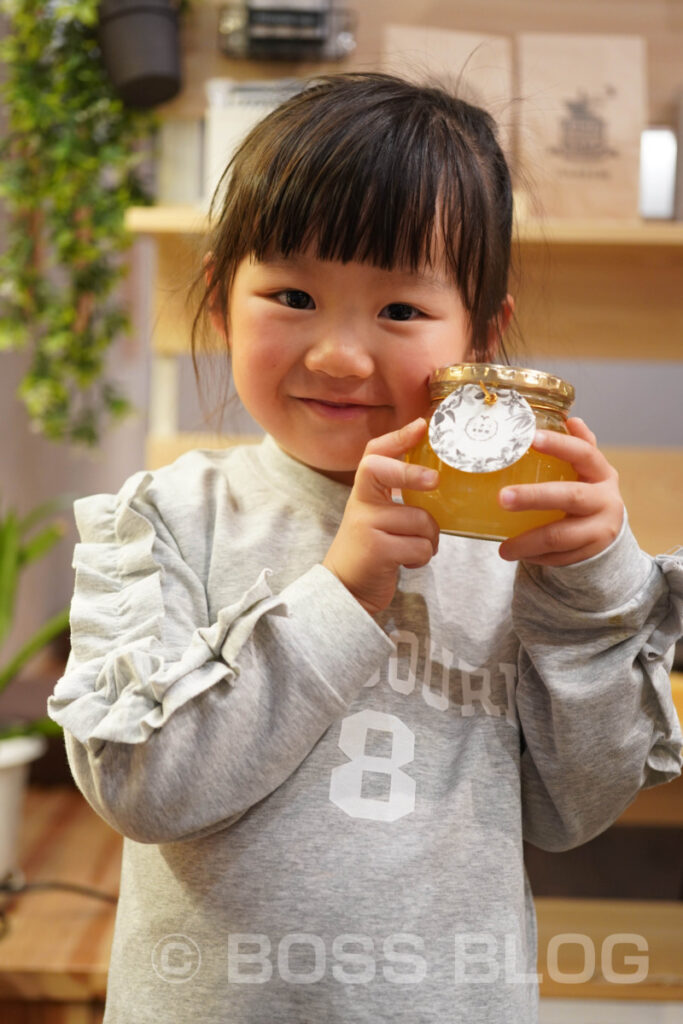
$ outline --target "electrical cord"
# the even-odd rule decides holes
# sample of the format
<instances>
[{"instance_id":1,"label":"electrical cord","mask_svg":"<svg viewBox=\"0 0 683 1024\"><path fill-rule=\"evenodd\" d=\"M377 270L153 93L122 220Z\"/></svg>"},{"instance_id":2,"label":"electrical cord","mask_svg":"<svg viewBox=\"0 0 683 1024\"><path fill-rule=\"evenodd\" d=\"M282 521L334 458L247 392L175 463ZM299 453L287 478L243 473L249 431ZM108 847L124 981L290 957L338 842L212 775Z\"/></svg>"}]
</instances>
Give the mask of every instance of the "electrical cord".
<instances>
[{"instance_id":1,"label":"electrical cord","mask_svg":"<svg viewBox=\"0 0 683 1024\"><path fill-rule=\"evenodd\" d=\"M117 895L76 883L53 880L34 882L27 882L21 872L13 872L0 881L0 895L15 896L28 891L55 890L67 891L104 901L115 905L119 899ZM0 939L6 936L9 931L9 922L5 906L1 906L0 911Z\"/></svg>"}]
</instances>

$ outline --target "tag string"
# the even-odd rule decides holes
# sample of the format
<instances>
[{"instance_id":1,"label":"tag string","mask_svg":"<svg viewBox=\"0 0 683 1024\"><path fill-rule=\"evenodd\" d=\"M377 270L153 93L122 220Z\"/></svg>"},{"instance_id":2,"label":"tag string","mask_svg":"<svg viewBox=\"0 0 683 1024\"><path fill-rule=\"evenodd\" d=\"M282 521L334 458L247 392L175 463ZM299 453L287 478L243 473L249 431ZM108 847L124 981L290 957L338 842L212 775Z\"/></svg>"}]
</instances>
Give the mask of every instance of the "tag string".
<instances>
[{"instance_id":1,"label":"tag string","mask_svg":"<svg viewBox=\"0 0 683 1024\"><path fill-rule=\"evenodd\" d=\"M485 404L490 405L494 404L497 400L497 395L489 391L486 387L482 380L479 380L479 384L481 388L484 393L485 399L484 397Z\"/></svg>"}]
</instances>

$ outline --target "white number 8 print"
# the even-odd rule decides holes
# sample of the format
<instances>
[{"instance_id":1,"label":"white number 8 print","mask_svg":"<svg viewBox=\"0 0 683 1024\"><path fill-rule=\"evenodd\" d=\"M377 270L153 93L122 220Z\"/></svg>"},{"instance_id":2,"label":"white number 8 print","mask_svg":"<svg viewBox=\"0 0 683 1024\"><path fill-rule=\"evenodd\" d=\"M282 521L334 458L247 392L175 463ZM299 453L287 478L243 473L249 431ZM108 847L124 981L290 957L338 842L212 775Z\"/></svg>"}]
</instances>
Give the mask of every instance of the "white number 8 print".
<instances>
[{"instance_id":1,"label":"white number 8 print","mask_svg":"<svg viewBox=\"0 0 683 1024\"><path fill-rule=\"evenodd\" d=\"M343 719L338 745L349 759L349 763L333 768L330 789L330 800L351 817L392 822L412 812L415 807L415 781L400 768L414 759L414 734L397 716L366 709ZM364 773L377 773L389 776L389 799L379 799L363 796L361 790ZM391 755L387 757L366 754L368 730L390 733L391 737Z\"/></svg>"}]
</instances>

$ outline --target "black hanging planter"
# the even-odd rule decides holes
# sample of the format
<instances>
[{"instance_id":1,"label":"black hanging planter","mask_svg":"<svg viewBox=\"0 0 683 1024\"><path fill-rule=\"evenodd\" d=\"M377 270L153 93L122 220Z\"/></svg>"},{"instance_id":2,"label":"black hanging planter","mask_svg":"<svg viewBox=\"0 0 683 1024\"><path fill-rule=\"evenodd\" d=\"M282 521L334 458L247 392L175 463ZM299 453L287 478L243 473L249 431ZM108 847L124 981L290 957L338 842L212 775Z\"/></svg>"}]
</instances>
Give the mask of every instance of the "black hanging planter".
<instances>
[{"instance_id":1,"label":"black hanging planter","mask_svg":"<svg viewBox=\"0 0 683 1024\"><path fill-rule=\"evenodd\" d=\"M171 99L181 88L180 55L177 7L169 0L101 0L99 11L100 44L105 68L116 90L128 106L143 108L152 107Z\"/></svg>"}]
</instances>

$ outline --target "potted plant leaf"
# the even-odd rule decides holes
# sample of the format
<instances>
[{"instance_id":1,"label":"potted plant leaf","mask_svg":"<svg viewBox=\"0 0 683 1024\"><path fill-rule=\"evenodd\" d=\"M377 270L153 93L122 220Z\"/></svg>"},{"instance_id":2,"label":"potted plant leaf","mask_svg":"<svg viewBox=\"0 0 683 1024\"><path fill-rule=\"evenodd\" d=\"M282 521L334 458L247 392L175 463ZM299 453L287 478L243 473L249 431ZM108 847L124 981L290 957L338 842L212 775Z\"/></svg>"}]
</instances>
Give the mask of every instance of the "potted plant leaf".
<instances>
[{"instance_id":1,"label":"potted plant leaf","mask_svg":"<svg viewBox=\"0 0 683 1024\"><path fill-rule=\"evenodd\" d=\"M0 509L0 694L13 684L21 684L20 672L34 656L44 649L68 628L68 609L64 609L49 618L11 657L4 659L2 654L8 635L15 620L16 601L20 577L25 569L47 554L64 533L64 524L56 516L65 505L63 498L39 506L23 518L13 509ZM19 825L24 792L30 763L46 750L46 736L60 732L59 727L45 715L37 719L0 724L0 881L16 869Z\"/></svg>"}]
</instances>

